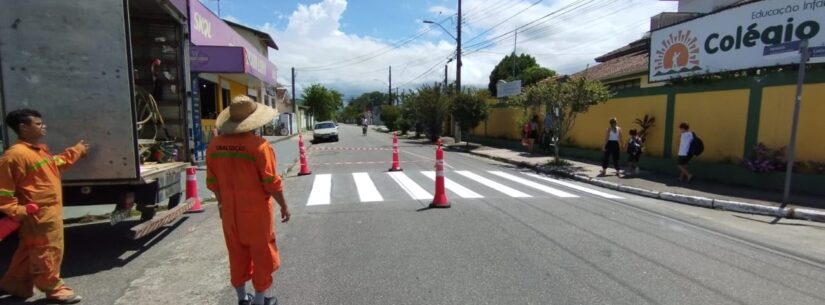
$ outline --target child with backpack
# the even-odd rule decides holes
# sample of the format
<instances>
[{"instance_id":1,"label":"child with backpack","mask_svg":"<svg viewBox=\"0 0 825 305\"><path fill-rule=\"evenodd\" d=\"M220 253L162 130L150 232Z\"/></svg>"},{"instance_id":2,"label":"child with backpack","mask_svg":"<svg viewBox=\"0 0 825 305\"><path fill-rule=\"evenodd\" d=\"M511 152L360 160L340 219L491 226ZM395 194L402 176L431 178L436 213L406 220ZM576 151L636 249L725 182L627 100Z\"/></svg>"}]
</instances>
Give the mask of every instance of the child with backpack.
<instances>
[{"instance_id":1,"label":"child with backpack","mask_svg":"<svg viewBox=\"0 0 825 305\"><path fill-rule=\"evenodd\" d=\"M641 138L638 134L637 129L632 129L629 131L630 137L627 147L628 161L628 166L625 171L625 175L638 174L639 169L638 164L642 153L643 143Z\"/></svg>"}]
</instances>

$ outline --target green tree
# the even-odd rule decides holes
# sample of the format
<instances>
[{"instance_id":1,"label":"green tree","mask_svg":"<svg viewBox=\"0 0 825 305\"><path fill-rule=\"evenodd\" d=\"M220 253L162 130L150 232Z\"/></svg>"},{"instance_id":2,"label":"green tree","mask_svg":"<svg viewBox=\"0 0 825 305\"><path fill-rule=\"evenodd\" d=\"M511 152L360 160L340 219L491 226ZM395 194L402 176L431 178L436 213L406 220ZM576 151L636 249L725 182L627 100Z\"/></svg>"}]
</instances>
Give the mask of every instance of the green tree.
<instances>
[{"instance_id":1,"label":"green tree","mask_svg":"<svg viewBox=\"0 0 825 305\"><path fill-rule=\"evenodd\" d=\"M556 112L558 108L558 115L554 121L554 134L560 139L566 139L567 135L574 125L577 115L588 111L591 106L597 105L606 102L613 95L606 86L597 80L592 80L579 76L568 80L562 81L554 79L547 79L525 89L523 93L515 100L519 101L515 105L526 107L538 106L543 103L548 111ZM559 150L557 145L556 154L556 160L559 161Z\"/></svg>"},{"instance_id":2,"label":"green tree","mask_svg":"<svg viewBox=\"0 0 825 305\"><path fill-rule=\"evenodd\" d=\"M333 120L338 109L342 107L342 94L334 90L330 90L319 84L313 84L302 92L302 98L305 106L310 107L310 112L317 121Z\"/></svg>"},{"instance_id":3,"label":"green tree","mask_svg":"<svg viewBox=\"0 0 825 305\"><path fill-rule=\"evenodd\" d=\"M522 79L522 86L526 87L551 76L556 75L555 71L545 68L540 67L533 56L526 54L517 55L511 54L504 57L494 68L489 77L488 89L492 96L496 96L497 92L496 86L499 80L509 81L518 79Z\"/></svg>"},{"instance_id":4,"label":"green tree","mask_svg":"<svg viewBox=\"0 0 825 305\"><path fill-rule=\"evenodd\" d=\"M458 123L462 131L468 131L474 129L479 123L487 118L488 114L488 106L486 102L486 97L489 93L485 91L484 92L471 90L468 90L453 97L450 110L453 117Z\"/></svg>"},{"instance_id":5,"label":"green tree","mask_svg":"<svg viewBox=\"0 0 825 305\"><path fill-rule=\"evenodd\" d=\"M441 136L445 117L449 114L451 102L449 96L444 89L443 84L439 83L431 85L423 85L415 90L403 95L400 113L403 118L412 125L425 129L429 139L433 141L437 140ZM420 130L416 127L416 137Z\"/></svg>"},{"instance_id":6,"label":"green tree","mask_svg":"<svg viewBox=\"0 0 825 305\"><path fill-rule=\"evenodd\" d=\"M400 116L400 112L397 106L389 105L382 105L381 108L380 118L384 123L386 127L390 130L394 130L397 128L396 124L398 119Z\"/></svg>"}]
</instances>

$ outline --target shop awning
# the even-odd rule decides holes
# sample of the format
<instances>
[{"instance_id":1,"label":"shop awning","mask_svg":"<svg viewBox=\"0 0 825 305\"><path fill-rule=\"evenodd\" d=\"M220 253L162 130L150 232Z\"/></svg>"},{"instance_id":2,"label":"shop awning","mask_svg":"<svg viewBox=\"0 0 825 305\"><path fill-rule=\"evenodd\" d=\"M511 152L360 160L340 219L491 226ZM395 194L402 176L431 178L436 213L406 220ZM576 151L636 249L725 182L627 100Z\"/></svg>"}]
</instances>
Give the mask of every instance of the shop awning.
<instances>
[{"instance_id":1,"label":"shop awning","mask_svg":"<svg viewBox=\"0 0 825 305\"><path fill-rule=\"evenodd\" d=\"M222 20L216 16L204 5L197 0L189 0L189 11L190 40L193 45L190 50L190 62L192 71L199 72L242 73L248 74L271 85L275 85L277 81L277 67L240 35ZM236 69L243 66L243 70L234 72L202 69ZM199 64L203 68L195 68Z\"/></svg>"}]
</instances>

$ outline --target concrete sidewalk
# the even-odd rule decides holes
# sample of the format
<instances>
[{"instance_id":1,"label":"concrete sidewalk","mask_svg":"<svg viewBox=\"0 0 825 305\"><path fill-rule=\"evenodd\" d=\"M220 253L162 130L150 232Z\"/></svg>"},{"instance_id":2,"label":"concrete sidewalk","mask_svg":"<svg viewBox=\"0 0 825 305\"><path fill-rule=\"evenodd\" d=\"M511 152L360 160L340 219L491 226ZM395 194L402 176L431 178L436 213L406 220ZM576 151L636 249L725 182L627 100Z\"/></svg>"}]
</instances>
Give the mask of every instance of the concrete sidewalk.
<instances>
[{"instance_id":1,"label":"concrete sidewalk","mask_svg":"<svg viewBox=\"0 0 825 305\"><path fill-rule=\"evenodd\" d=\"M689 184L678 181L677 177L672 177L657 173L642 171L638 174L627 176L617 176L614 169L607 169L607 175L600 175L601 165L570 160L571 166L554 166L550 164L554 157L540 154L532 155L510 149L496 148L472 144L468 148L461 143L449 147L453 150L465 151L471 154L530 168L546 173L568 178L624 192L686 204L711 208L747 213L825 222L825 199L817 196L796 195L792 196L791 204L784 206L780 203L782 196L781 192L772 192L763 190L706 182L697 177Z\"/></svg>"}]
</instances>

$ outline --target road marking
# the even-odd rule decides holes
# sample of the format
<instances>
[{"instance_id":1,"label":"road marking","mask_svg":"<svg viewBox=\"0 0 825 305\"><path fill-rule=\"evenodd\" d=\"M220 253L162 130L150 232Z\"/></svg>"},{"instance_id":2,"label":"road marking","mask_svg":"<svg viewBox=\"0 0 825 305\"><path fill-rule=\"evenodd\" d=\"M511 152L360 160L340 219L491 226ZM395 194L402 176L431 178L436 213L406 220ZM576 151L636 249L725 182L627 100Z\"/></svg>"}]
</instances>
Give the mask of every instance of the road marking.
<instances>
[{"instance_id":1,"label":"road marking","mask_svg":"<svg viewBox=\"0 0 825 305\"><path fill-rule=\"evenodd\" d=\"M332 184L331 181L331 174L317 174L314 180L312 189L306 206L325 205L329 205L331 200L330 197Z\"/></svg>"},{"instance_id":2,"label":"road marking","mask_svg":"<svg viewBox=\"0 0 825 305\"><path fill-rule=\"evenodd\" d=\"M368 174L363 172L358 173L354 173L352 174L355 181L358 192L361 202L366 202L385 201L381 195L378 191L375 185Z\"/></svg>"},{"instance_id":3,"label":"road marking","mask_svg":"<svg viewBox=\"0 0 825 305\"><path fill-rule=\"evenodd\" d=\"M388 172L389 176L401 187L415 200L429 199L433 199L434 197L420 186L413 181L406 175L402 172Z\"/></svg>"},{"instance_id":4,"label":"road marking","mask_svg":"<svg viewBox=\"0 0 825 305\"><path fill-rule=\"evenodd\" d=\"M562 191L548 186L537 183L532 181L499 171L487 171L490 173L509 180L537 189L556 196L564 198L575 198L579 196Z\"/></svg>"},{"instance_id":5,"label":"road marking","mask_svg":"<svg viewBox=\"0 0 825 305\"><path fill-rule=\"evenodd\" d=\"M469 171L455 171L459 174L482 184L505 194L512 197L519 198L527 198L532 196L509 187L476 174Z\"/></svg>"},{"instance_id":6,"label":"road marking","mask_svg":"<svg viewBox=\"0 0 825 305\"><path fill-rule=\"evenodd\" d=\"M484 198L483 196L470 190L463 186L445 177L445 187L450 190L454 192L458 195L463 198ZM434 171L422 171L421 173L426 176L432 180L435 180L436 176Z\"/></svg>"},{"instance_id":7,"label":"road marking","mask_svg":"<svg viewBox=\"0 0 825 305\"><path fill-rule=\"evenodd\" d=\"M610 199L625 199L622 197L611 194L588 188L571 183L566 182L535 174L531 173L523 173L526 175L553 183L561 185L584 192Z\"/></svg>"}]
</instances>

